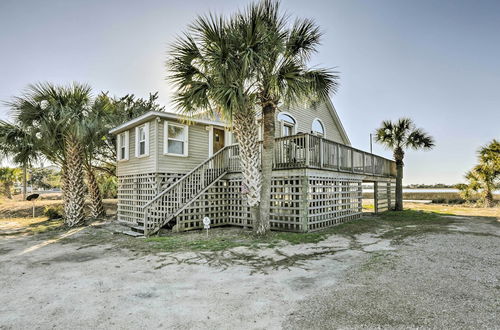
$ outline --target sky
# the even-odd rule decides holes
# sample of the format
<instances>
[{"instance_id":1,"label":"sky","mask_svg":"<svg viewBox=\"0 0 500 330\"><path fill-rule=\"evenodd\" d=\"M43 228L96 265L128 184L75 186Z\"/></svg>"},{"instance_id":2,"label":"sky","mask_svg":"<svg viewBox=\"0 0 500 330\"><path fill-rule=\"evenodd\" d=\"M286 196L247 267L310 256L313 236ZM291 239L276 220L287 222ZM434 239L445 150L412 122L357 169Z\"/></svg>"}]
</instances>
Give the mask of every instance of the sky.
<instances>
[{"instance_id":1,"label":"sky","mask_svg":"<svg viewBox=\"0 0 500 330\"><path fill-rule=\"evenodd\" d=\"M283 0L282 9L292 17L313 18L324 34L318 53L311 58L310 65L335 69L340 72L341 86L332 99L353 146L369 151L370 136L383 120L410 117L436 139L436 147L430 151L408 151L406 155L404 184L421 183L442 183L451 184L463 181L463 174L475 164L477 149L494 138L500 139L500 1L470 0L411 1L407 0L335 0L323 1ZM166 80L165 62L169 45L198 15L212 12L228 14L246 6L250 1L195 0L183 1L149 0L136 1L100 0L71 1L63 0L0 0L0 100L5 101L20 93L28 84L43 81L64 84L74 81L90 83L95 92L109 91L111 95L122 96L129 93L144 98L151 92L159 92L160 102L174 112L170 99L173 90ZM392 153L374 142L373 152L390 158ZM0 119L8 119L8 108L0 103Z\"/></svg>"}]
</instances>

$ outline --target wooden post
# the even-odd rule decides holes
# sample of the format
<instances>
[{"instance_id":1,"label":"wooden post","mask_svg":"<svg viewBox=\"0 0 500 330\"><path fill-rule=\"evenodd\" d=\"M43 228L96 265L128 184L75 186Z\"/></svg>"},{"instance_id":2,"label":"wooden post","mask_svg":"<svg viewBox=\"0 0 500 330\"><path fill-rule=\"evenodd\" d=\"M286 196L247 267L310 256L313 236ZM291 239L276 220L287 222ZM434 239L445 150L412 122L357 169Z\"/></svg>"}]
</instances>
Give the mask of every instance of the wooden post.
<instances>
[{"instance_id":1,"label":"wooden post","mask_svg":"<svg viewBox=\"0 0 500 330\"><path fill-rule=\"evenodd\" d=\"M362 155L362 169L363 167L362 173L366 174L366 169L365 171L366 165L366 155L364 152Z\"/></svg>"},{"instance_id":2,"label":"wooden post","mask_svg":"<svg viewBox=\"0 0 500 330\"><path fill-rule=\"evenodd\" d=\"M337 170L340 171L340 163L341 159L340 154L340 149L339 144L336 144L336 149L337 165Z\"/></svg>"},{"instance_id":3,"label":"wooden post","mask_svg":"<svg viewBox=\"0 0 500 330\"><path fill-rule=\"evenodd\" d=\"M320 168L323 168L324 153L323 150L323 138L320 138L319 148L320 158Z\"/></svg>"},{"instance_id":4,"label":"wooden post","mask_svg":"<svg viewBox=\"0 0 500 330\"><path fill-rule=\"evenodd\" d=\"M374 194L374 209L375 213L379 213L378 202L378 182L375 181L373 186Z\"/></svg>"},{"instance_id":5,"label":"wooden post","mask_svg":"<svg viewBox=\"0 0 500 330\"><path fill-rule=\"evenodd\" d=\"M309 157L310 154L309 149L310 146L309 141L309 135L307 134L304 135L305 141L305 166L308 167L309 167L309 162L310 164Z\"/></svg>"},{"instance_id":6,"label":"wooden post","mask_svg":"<svg viewBox=\"0 0 500 330\"><path fill-rule=\"evenodd\" d=\"M350 149L351 159L351 172L355 173L354 172L354 150L352 149Z\"/></svg>"},{"instance_id":7,"label":"wooden post","mask_svg":"<svg viewBox=\"0 0 500 330\"><path fill-rule=\"evenodd\" d=\"M309 185L308 178L307 174L303 176L302 175L301 181L302 179L301 192L301 202L300 204L302 205L300 213L301 218L302 222L302 231L304 232L308 232L309 228L308 224L308 220L309 208L308 201L309 191L308 193ZM307 173L307 170L304 172Z\"/></svg>"},{"instance_id":8,"label":"wooden post","mask_svg":"<svg viewBox=\"0 0 500 330\"><path fill-rule=\"evenodd\" d=\"M392 210L391 191L391 183L390 179L387 183L387 188L386 186L387 192L387 198L388 210Z\"/></svg>"}]
</instances>

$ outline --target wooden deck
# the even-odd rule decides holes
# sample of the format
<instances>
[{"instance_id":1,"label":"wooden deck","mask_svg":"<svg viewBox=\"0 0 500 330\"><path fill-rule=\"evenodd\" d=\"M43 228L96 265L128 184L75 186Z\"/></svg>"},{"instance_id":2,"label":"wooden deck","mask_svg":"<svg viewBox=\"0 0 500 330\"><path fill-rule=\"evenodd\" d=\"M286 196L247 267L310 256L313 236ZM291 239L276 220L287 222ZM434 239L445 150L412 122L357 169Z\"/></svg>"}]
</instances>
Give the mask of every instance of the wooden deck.
<instances>
[{"instance_id":1,"label":"wooden deck","mask_svg":"<svg viewBox=\"0 0 500 330\"><path fill-rule=\"evenodd\" d=\"M371 176L392 178L396 176L396 165L394 161L345 145L310 134L300 134L292 136L277 138L275 146L274 169L312 168L329 170L339 172L348 173L363 174Z\"/></svg>"}]
</instances>

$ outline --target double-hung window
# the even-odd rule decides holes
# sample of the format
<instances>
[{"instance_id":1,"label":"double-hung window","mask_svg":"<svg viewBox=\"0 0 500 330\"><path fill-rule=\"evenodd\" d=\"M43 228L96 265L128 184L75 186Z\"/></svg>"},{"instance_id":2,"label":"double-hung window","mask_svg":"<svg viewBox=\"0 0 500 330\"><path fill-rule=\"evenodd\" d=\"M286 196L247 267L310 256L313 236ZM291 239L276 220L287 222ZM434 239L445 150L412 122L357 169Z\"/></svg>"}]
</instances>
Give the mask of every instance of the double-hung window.
<instances>
[{"instance_id":1,"label":"double-hung window","mask_svg":"<svg viewBox=\"0 0 500 330\"><path fill-rule=\"evenodd\" d=\"M188 156L188 125L176 124L166 121L165 122L164 154L183 156Z\"/></svg>"},{"instance_id":2,"label":"double-hung window","mask_svg":"<svg viewBox=\"0 0 500 330\"><path fill-rule=\"evenodd\" d=\"M117 156L119 161L126 160L128 160L129 156L129 133L130 132L126 131L122 133L120 133L117 137Z\"/></svg>"},{"instance_id":3,"label":"double-hung window","mask_svg":"<svg viewBox=\"0 0 500 330\"><path fill-rule=\"evenodd\" d=\"M135 148L136 157L141 157L148 156L149 154L149 123L140 126L136 128L136 150Z\"/></svg>"}]
</instances>

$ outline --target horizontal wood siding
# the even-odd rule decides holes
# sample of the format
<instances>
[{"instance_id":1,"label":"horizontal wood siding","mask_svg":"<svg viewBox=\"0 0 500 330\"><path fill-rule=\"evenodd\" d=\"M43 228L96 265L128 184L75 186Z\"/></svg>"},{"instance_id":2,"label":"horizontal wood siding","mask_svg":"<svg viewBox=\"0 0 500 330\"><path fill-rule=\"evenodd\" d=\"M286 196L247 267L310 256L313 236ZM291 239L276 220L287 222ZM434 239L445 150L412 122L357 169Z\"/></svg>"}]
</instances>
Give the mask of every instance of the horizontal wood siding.
<instances>
[{"instance_id":1,"label":"horizontal wood siding","mask_svg":"<svg viewBox=\"0 0 500 330\"><path fill-rule=\"evenodd\" d=\"M304 105L298 105L280 108L280 111L288 112L297 120L297 133L311 133L312 124L315 118L319 118L324 125L325 133L325 138L337 142L345 144L349 141L343 140L340 130L331 113L326 103L322 103L314 107L307 107ZM281 132L279 131L280 125L277 120L277 137L281 136Z\"/></svg>"},{"instance_id":2,"label":"horizontal wood siding","mask_svg":"<svg viewBox=\"0 0 500 330\"><path fill-rule=\"evenodd\" d=\"M209 132L206 128L206 125L195 124L188 126L188 156L184 157L168 155L164 155L164 135L165 121L162 119L158 125L159 130L158 135L158 172L171 173L186 173L204 161L209 157L208 154L209 146L208 142L209 136ZM174 123L179 123L171 121Z\"/></svg>"},{"instance_id":3,"label":"horizontal wood siding","mask_svg":"<svg viewBox=\"0 0 500 330\"><path fill-rule=\"evenodd\" d=\"M155 128L155 120L151 120L149 123L149 156L145 157L137 158L135 155L135 151L136 147L135 142L135 127L129 130L129 159L127 160L117 162L117 176L121 176L128 175L150 173L155 172L155 159L157 151L156 146L157 136Z\"/></svg>"}]
</instances>

